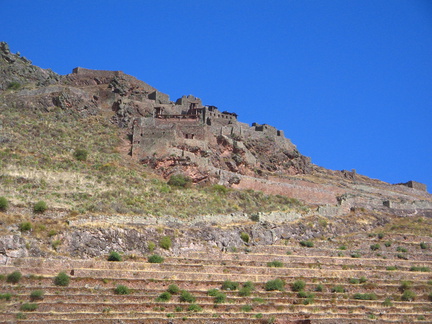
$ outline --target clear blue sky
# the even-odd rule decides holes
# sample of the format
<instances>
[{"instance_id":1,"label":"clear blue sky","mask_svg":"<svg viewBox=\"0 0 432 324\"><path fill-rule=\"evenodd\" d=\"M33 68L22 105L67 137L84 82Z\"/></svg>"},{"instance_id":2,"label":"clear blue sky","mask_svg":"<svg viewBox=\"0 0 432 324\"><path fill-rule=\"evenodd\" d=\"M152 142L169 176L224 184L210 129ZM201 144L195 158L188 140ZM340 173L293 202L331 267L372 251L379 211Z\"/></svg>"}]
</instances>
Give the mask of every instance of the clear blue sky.
<instances>
[{"instance_id":1,"label":"clear blue sky","mask_svg":"<svg viewBox=\"0 0 432 324\"><path fill-rule=\"evenodd\" d=\"M416 180L427 184L432 192L432 0L259 0L216 0L68 1L0 0L2 16L0 40L8 42L13 52L19 51L36 65L67 75L76 66L94 69L121 70L142 80L170 95L172 101L185 94L192 94L203 99L203 103L239 113L239 121L266 123L283 130L303 154L311 157L313 163L332 169L356 169L358 173L393 183Z\"/></svg>"}]
</instances>

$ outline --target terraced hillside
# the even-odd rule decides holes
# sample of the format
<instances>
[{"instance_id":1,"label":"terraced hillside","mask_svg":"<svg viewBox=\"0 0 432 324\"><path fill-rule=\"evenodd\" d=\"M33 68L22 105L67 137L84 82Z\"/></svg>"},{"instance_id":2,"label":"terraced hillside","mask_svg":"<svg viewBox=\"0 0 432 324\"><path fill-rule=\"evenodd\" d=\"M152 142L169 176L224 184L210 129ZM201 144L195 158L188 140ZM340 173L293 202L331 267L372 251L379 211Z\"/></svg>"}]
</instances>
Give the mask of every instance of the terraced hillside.
<instances>
[{"instance_id":1,"label":"terraced hillside","mask_svg":"<svg viewBox=\"0 0 432 324\"><path fill-rule=\"evenodd\" d=\"M191 252L151 259L123 254L123 261L115 262L102 258L91 259L47 258L19 258L0 268L2 276L1 286L0 317L4 323L19 321L25 323L264 323L359 323L375 321L382 323L408 323L417 322L430 323L432 319L432 239L431 235L411 235L397 232L382 234L357 234L330 240L283 241L267 246L252 246L226 252L213 249ZM55 279L60 272L65 272L70 278L69 285L61 286ZM23 276L16 284L11 281L13 271L19 271Z\"/></svg>"}]
</instances>

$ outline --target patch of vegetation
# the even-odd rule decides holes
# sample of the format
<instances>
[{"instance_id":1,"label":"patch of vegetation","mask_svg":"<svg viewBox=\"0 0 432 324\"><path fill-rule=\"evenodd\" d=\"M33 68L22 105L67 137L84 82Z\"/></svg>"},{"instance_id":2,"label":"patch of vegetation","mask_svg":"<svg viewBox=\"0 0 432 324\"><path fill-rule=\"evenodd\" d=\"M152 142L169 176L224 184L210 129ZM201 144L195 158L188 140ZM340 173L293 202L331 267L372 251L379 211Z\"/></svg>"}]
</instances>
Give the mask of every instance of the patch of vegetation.
<instances>
[{"instance_id":1,"label":"patch of vegetation","mask_svg":"<svg viewBox=\"0 0 432 324\"><path fill-rule=\"evenodd\" d=\"M162 248L166 250L169 250L171 248L172 244L171 238L169 236L165 236L163 237L162 237L159 243L159 246Z\"/></svg>"},{"instance_id":2,"label":"patch of vegetation","mask_svg":"<svg viewBox=\"0 0 432 324\"><path fill-rule=\"evenodd\" d=\"M358 252L353 252L351 255L352 258L361 258L361 254Z\"/></svg>"},{"instance_id":3,"label":"patch of vegetation","mask_svg":"<svg viewBox=\"0 0 432 324\"><path fill-rule=\"evenodd\" d=\"M122 261L122 257L119 253L115 251L111 251L107 259L109 261L115 262L119 262Z\"/></svg>"},{"instance_id":4,"label":"patch of vegetation","mask_svg":"<svg viewBox=\"0 0 432 324\"><path fill-rule=\"evenodd\" d=\"M169 292L164 292L160 294L156 299L157 302L165 302L170 300L172 296Z\"/></svg>"},{"instance_id":5,"label":"patch of vegetation","mask_svg":"<svg viewBox=\"0 0 432 324\"><path fill-rule=\"evenodd\" d=\"M35 311L38 307L39 306L35 303L25 303L21 305L20 308L21 311L27 311L25 312Z\"/></svg>"},{"instance_id":6,"label":"patch of vegetation","mask_svg":"<svg viewBox=\"0 0 432 324\"><path fill-rule=\"evenodd\" d=\"M239 286L239 284L238 282L234 282L229 280L225 280L227 281L224 281L221 287L221 289L225 290L229 290L234 291L232 290L237 290Z\"/></svg>"},{"instance_id":7,"label":"patch of vegetation","mask_svg":"<svg viewBox=\"0 0 432 324\"><path fill-rule=\"evenodd\" d=\"M267 265L269 267L283 267L284 265L281 261L275 260L274 261L268 262Z\"/></svg>"},{"instance_id":8,"label":"patch of vegetation","mask_svg":"<svg viewBox=\"0 0 432 324\"><path fill-rule=\"evenodd\" d=\"M316 292L323 292L324 290L323 286L320 284L316 286L315 289Z\"/></svg>"},{"instance_id":9,"label":"patch of vegetation","mask_svg":"<svg viewBox=\"0 0 432 324\"><path fill-rule=\"evenodd\" d=\"M7 86L7 89L10 90L17 90L21 88L21 84L19 82L13 81L14 82L10 82Z\"/></svg>"},{"instance_id":10,"label":"patch of vegetation","mask_svg":"<svg viewBox=\"0 0 432 324\"><path fill-rule=\"evenodd\" d=\"M201 312L203 310L202 307L196 304L193 304L189 305L189 306L187 310L191 312Z\"/></svg>"},{"instance_id":11,"label":"patch of vegetation","mask_svg":"<svg viewBox=\"0 0 432 324\"><path fill-rule=\"evenodd\" d=\"M20 312L19 311L16 315L16 319L26 319L27 317L24 313Z\"/></svg>"},{"instance_id":12,"label":"patch of vegetation","mask_svg":"<svg viewBox=\"0 0 432 324\"><path fill-rule=\"evenodd\" d=\"M347 249L346 245L342 245L338 248L341 250L346 250Z\"/></svg>"},{"instance_id":13,"label":"patch of vegetation","mask_svg":"<svg viewBox=\"0 0 432 324\"><path fill-rule=\"evenodd\" d=\"M3 212L7 210L9 206L9 202L8 201L5 197L1 196L0 199L0 211L4 211Z\"/></svg>"},{"instance_id":14,"label":"patch of vegetation","mask_svg":"<svg viewBox=\"0 0 432 324\"><path fill-rule=\"evenodd\" d=\"M253 310L253 306L251 305L244 305L241 307L241 311L245 312L249 312Z\"/></svg>"},{"instance_id":15,"label":"patch of vegetation","mask_svg":"<svg viewBox=\"0 0 432 324\"><path fill-rule=\"evenodd\" d=\"M249 234L245 232L241 232L240 234L240 238L246 243L248 243L250 239Z\"/></svg>"},{"instance_id":16,"label":"patch of vegetation","mask_svg":"<svg viewBox=\"0 0 432 324\"><path fill-rule=\"evenodd\" d=\"M180 292L180 288L176 285L174 284L170 284L167 290L167 291L172 294L178 294Z\"/></svg>"},{"instance_id":17,"label":"patch of vegetation","mask_svg":"<svg viewBox=\"0 0 432 324\"><path fill-rule=\"evenodd\" d=\"M313 247L314 247L314 242L310 241L312 240L309 240L305 241L301 241L300 244L301 246L310 248Z\"/></svg>"},{"instance_id":18,"label":"patch of vegetation","mask_svg":"<svg viewBox=\"0 0 432 324\"><path fill-rule=\"evenodd\" d=\"M153 241L149 241L147 244L147 248L148 248L150 252L153 252L156 246L156 245Z\"/></svg>"},{"instance_id":19,"label":"patch of vegetation","mask_svg":"<svg viewBox=\"0 0 432 324\"><path fill-rule=\"evenodd\" d=\"M304 290L304 289L306 285L306 283L302 280L295 280L297 281L293 282L291 286L292 290L297 292L300 291Z\"/></svg>"},{"instance_id":20,"label":"patch of vegetation","mask_svg":"<svg viewBox=\"0 0 432 324\"><path fill-rule=\"evenodd\" d=\"M304 291L299 291L297 295L297 297L302 298L314 298L315 295L313 293Z\"/></svg>"},{"instance_id":21,"label":"patch of vegetation","mask_svg":"<svg viewBox=\"0 0 432 324\"><path fill-rule=\"evenodd\" d=\"M371 250L374 251L379 250L380 249L380 245L378 244L372 244L370 247Z\"/></svg>"},{"instance_id":22,"label":"patch of vegetation","mask_svg":"<svg viewBox=\"0 0 432 324\"><path fill-rule=\"evenodd\" d=\"M8 283L12 283L15 284L19 282L22 277L22 276L21 272L17 271L14 271L7 276L6 280Z\"/></svg>"},{"instance_id":23,"label":"patch of vegetation","mask_svg":"<svg viewBox=\"0 0 432 324\"><path fill-rule=\"evenodd\" d=\"M179 297L180 302L194 303L196 300L196 299L190 292L183 290L182 290Z\"/></svg>"},{"instance_id":24,"label":"patch of vegetation","mask_svg":"<svg viewBox=\"0 0 432 324\"><path fill-rule=\"evenodd\" d=\"M421 242L420 244L420 248L424 250L429 248L428 244L424 242ZM1 201L0 203L0 209L1 207Z\"/></svg>"},{"instance_id":25,"label":"patch of vegetation","mask_svg":"<svg viewBox=\"0 0 432 324\"><path fill-rule=\"evenodd\" d=\"M226 300L226 294L225 294L222 292L218 292L214 297L214 303L218 304L219 303L224 303Z\"/></svg>"},{"instance_id":26,"label":"patch of vegetation","mask_svg":"<svg viewBox=\"0 0 432 324\"><path fill-rule=\"evenodd\" d=\"M22 232L28 231L32 230L32 223L27 221L25 222L23 222L18 225L19 230Z\"/></svg>"},{"instance_id":27,"label":"patch of vegetation","mask_svg":"<svg viewBox=\"0 0 432 324\"><path fill-rule=\"evenodd\" d=\"M391 241L387 241L384 243L385 247L389 247L393 244L392 243Z\"/></svg>"},{"instance_id":28,"label":"patch of vegetation","mask_svg":"<svg viewBox=\"0 0 432 324\"><path fill-rule=\"evenodd\" d=\"M386 270L391 271L397 270L397 266L388 266L387 265Z\"/></svg>"},{"instance_id":29,"label":"patch of vegetation","mask_svg":"<svg viewBox=\"0 0 432 324\"><path fill-rule=\"evenodd\" d=\"M284 291L285 283L282 279L278 278L276 279L267 281L265 285L265 290L268 291L273 291L275 290Z\"/></svg>"},{"instance_id":30,"label":"patch of vegetation","mask_svg":"<svg viewBox=\"0 0 432 324\"><path fill-rule=\"evenodd\" d=\"M410 269L410 271L421 272L430 272L430 268L425 266L412 266Z\"/></svg>"},{"instance_id":31,"label":"patch of vegetation","mask_svg":"<svg viewBox=\"0 0 432 324\"><path fill-rule=\"evenodd\" d=\"M31 301L42 300L44 295L44 292L41 290L36 290L31 292L30 297Z\"/></svg>"},{"instance_id":32,"label":"patch of vegetation","mask_svg":"<svg viewBox=\"0 0 432 324\"><path fill-rule=\"evenodd\" d=\"M377 300L377 297L375 293L355 293L353 297L354 299L363 300Z\"/></svg>"},{"instance_id":33,"label":"patch of vegetation","mask_svg":"<svg viewBox=\"0 0 432 324\"><path fill-rule=\"evenodd\" d=\"M48 208L47 203L44 201L39 201L34 205L33 210L36 213L40 213L40 214L45 212Z\"/></svg>"},{"instance_id":34,"label":"patch of vegetation","mask_svg":"<svg viewBox=\"0 0 432 324\"><path fill-rule=\"evenodd\" d=\"M75 150L73 154L74 158L78 161L86 161L88 156L88 151L82 148L79 148Z\"/></svg>"},{"instance_id":35,"label":"patch of vegetation","mask_svg":"<svg viewBox=\"0 0 432 324\"><path fill-rule=\"evenodd\" d=\"M148 262L151 263L162 263L164 262L164 258L162 256L155 254L148 257Z\"/></svg>"},{"instance_id":36,"label":"patch of vegetation","mask_svg":"<svg viewBox=\"0 0 432 324\"><path fill-rule=\"evenodd\" d=\"M335 286L330 290L334 293L343 293L345 292L345 288L343 286L337 285Z\"/></svg>"},{"instance_id":37,"label":"patch of vegetation","mask_svg":"<svg viewBox=\"0 0 432 324\"><path fill-rule=\"evenodd\" d=\"M123 285L116 285L118 286L114 289L114 293L120 295L128 295L132 292L131 291L127 286Z\"/></svg>"},{"instance_id":38,"label":"patch of vegetation","mask_svg":"<svg viewBox=\"0 0 432 324\"><path fill-rule=\"evenodd\" d=\"M59 286L68 286L70 282L70 277L64 272L60 272L54 279L54 285Z\"/></svg>"},{"instance_id":39,"label":"patch of vegetation","mask_svg":"<svg viewBox=\"0 0 432 324\"><path fill-rule=\"evenodd\" d=\"M168 185L175 187L185 188L190 186L192 182L192 179L184 175L180 174L176 174L171 176L168 182Z\"/></svg>"},{"instance_id":40,"label":"patch of vegetation","mask_svg":"<svg viewBox=\"0 0 432 324\"><path fill-rule=\"evenodd\" d=\"M407 252L407 249L403 247L399 246L396 248L397 253L398 252L405 252L403 253Z\"/></svg>"},{"instance_id":41,"label":"patch of vegetation","mask_svg":"<svg viewBox=\"0 0 432 324\"><path fill-rule=\"evenodd\" d=\"M239 290L238 295L241 297L246 297L251 295L252 291L252 289L248 287L243 287Z\"/></svg>"},{"instance_id":42,"label":"patch of vegetation","mask_svg":"<svg viewBox=\"0 0 432 324\"><path fill-rule=\"evenodd\" d=\"M382 305L388 307L392 307L393 305L393 304L390 298L386 298L383 302Z\"/></svg>"},{"instance_id":43,"label":"patch of vegetation","mask_svg":"<svg viewBox=\"0 0 432 324\"><path fill-rule=\"evenodd\" d=\"M3 293L5 294L0 294L0 300L5 299L3 300L9 301L10 301L10 300L12 296L10 293Z\"/></svg>"},{"instance_id":44,"label":"patch of vegetation","mask_svg":"<svg viewBox=\"0 0 432 324\"><path fill-rule=\"evenodd\" d=\"M405 290L402 295L401 298L402 301L414 301L416 297L416 293L411 290Z\"/></svg>"}]
</instances>

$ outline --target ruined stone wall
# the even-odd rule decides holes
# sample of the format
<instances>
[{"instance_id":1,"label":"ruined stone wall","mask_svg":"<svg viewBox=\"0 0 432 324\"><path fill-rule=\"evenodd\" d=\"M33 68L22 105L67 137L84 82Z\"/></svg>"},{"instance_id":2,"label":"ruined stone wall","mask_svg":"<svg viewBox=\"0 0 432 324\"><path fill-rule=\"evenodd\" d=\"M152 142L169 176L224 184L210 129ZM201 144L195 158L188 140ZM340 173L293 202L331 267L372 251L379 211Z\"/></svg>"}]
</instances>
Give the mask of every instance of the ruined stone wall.
<instances>
[{"instance_id":1,"label":"ruined stone wall","mask_svg":"<svg viewBox=\"0 0 432 324\"><path fill-rule=\"evenodd\" d=\"M170 100L168 95L160 92L158 91L154 91L148 95L148 99L154 100L157 104L170 104Z\"/></svg>"},{"instance_id":2,"label":"ruined stone wall","mask_svg":"<svg viewBox=\"0 0 432 324\"><path fill-rule=\"evenodd\" d=\"M422 191L427 191L427 186L425 184L414 181L408 181L408 182L404 184L406 186L410 188L411 188Z\"/></svg>"},{"instance_id":3,"label":"ruined stone wall","mask_svg":"<svg viewBox=\"0 0 432 324\"><path fill-rule=\"evenodd\" d=\"M86 69L86 68L77 67L73 69L72 73L75 74L85 76L96 77L105 78L109 78L113 79L117 76L123 75L124 73L120 71L99 70Z\"/></svg>"}]
</instances>

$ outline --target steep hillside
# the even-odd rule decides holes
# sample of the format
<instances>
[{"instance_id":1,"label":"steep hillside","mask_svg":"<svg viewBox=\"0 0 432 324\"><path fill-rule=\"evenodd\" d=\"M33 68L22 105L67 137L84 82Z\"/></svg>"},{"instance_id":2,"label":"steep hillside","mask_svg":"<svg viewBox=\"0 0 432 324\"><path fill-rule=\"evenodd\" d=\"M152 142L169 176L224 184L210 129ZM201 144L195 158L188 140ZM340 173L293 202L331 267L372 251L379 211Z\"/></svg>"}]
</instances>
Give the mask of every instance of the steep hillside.
<instances>
[{"instance_id":1,"label":"steep hillside","mask_svg":"<svg viewBox=\"0 0 432 324\"><path fill-rule=\"evenodd\" d=\"M64 76L34 66L26 58L10 52L6 43L0 43L0 317L9 322L26 317L28 321L66 322L73 318L88 322L135 322L145 319L154 323L166 323L169 317L189 318L191 323L258 322L265 323L369 321L379 316L382 321L397 322L430 319L428 271L417 270L430 268L432 199L425 186L414 181L394 185L360 175L353 170L331 171L312 164L281 131L269 125L240 123L235 112L221 111L216 106L204 106L200 98L185 96L175 101L144 82L118 71L97 71L79 68ZM164 290L153 283L180 284L189 289L193 280L198 280L194 289L204 313L188 310L182 305L153 300ZM242 283L252 280L257 288L250 297L230 293L219 309L205 291L221 286L223 280L243 275ZM322 283L322 292L305 295L266 292L265 281L280 276L286 284L297 279L306 280L308 289ZM36 313L22 314L24 301L36 284L43 288L47 296ZM117 282L132 285L137 298L144 298L144 290L149 290L142 308L130 297L113 296L112 291ZM398 286L400 280L412 280L418 297L416 304L402 299ZM51 282L57 271L67 271L74 279L73 286L58 292ZM341 280L346 277L345 269L350 276L372 278L375 286L362 286ZM105 260L111 251L119 252L128 263L120 269ZM154 252L168 258L166 266L149 266L146 258ZM5 277L14 270L25 273L24 286L16 286ZM365 306L355 300L354 295L372 293L377 297ZM344 286L345 295L338 295L333 286ZM385 317L384 302L395 305ZM286 264L282 266L265 266L275 260ZM64 301L68 308L58 309L59 300ZM396 272L388 272L392 264L397 264ZM369 318L359 314L366 308ZM120 311L128 308L128 316ZM104 308L97 308L102 299Z\"/></svg>"}]
</instances>

